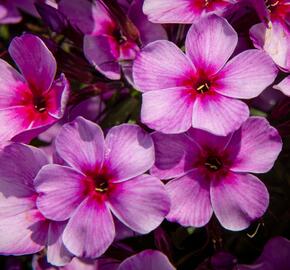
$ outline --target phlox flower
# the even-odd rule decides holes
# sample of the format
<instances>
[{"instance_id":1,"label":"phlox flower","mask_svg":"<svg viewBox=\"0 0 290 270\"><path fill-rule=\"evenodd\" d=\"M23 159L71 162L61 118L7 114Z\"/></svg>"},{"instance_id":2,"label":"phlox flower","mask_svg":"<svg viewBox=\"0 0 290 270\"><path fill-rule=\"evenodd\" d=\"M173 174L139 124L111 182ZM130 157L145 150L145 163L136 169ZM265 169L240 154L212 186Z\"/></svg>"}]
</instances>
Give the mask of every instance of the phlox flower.
<instances>
[{"instance_id":1,"label":"phlox flower","mask_svg":"<svg viewBox=\"0 0 290 270\"><path fill-rule=\"evenodd\" d=\"M225 135L239 128L249 115L249 110L247 105L235 98L249 99L259 95L267 86L273 82L277 72L276 68L270 57L260 50L254 49L244 51L228 61L236 46L238 39L237 34L226 20L215 15L211 15L192 24L187 35L185 45L186 55L176 45L168 41L156 41L149 44L143 49L134 62L133 69L134 82L139 90L143 92L142 98L141 121L151 128L166 133L181 133L192 127L202 129L218 135Z\"/></svg>"},{"instance_id":2,"label":"phlox flower","mask_svg":"<svg viewBox=\"0 0 290 270\"><path fill-rule=\"evenodd\" d=\"M15 139L23 141L27 141L41 132L57 121L62 117L69 93L69 85L63 73L58 80L54 80L56 71L56 61L52 54L48 49L40 38L30 34L25 34L21 36L14 38L10 44L9 48L9 52L22 74L19 74L16 70L3 60L0 60L0 82L1 86L0 99L0 122L2 127L0 131L0 141Z\"/></svg>"},{"instance_id":3,"label":"phlox flower","mask_svg":"<svg viewBox=\"0 0 290 270\"><path fill-rule=\"evenodd\" d=\"M208 14L214 14L221 15L227 11L236 1L234 0L144 0L143 11L147 15L149 20L155 23L181 23L190 24L201 17Z\"/></svg>"},{"instance_id":4,"label":"phlox flower","mask_svg":"<svg viewBox=\"0 0 290 270\"><path fill-rule=\"evenodd\" d=\"M117 21L115 16L109 10L102 1L98 0L91 1L85 0L80 6L78 0L62 0L59 4L59 10L69 18L70 22L85 34L84 41L84 53L89 62L100 72L110 79L117 80L121 78L121 62L135 59L136 55L139 50L139 42L144 45L152 41L160 39L166 39L166 33L162 26L153 24L147 20L147 18L142 12L142 8L143 0L133 0L130 5L124 13L135 25L128 26L128 22L121 21ZM124 28L124 22L128 28L126 31ZM125 18L117 18L121 20Z\"/></svg>"},{"instance_id":5,"label":"phlox flower","mask_svg":"<svg viewBox=\"0 0 290 270\"><path fill-rule=\"evenodd\" d=\"M150 173L162 179L173 179L165 185L171 199L171 210L167 217L169 221L177 222L184 226L201 227L208 223L213 213L224 228L235 231L247 228L251 222L262 216L268 207L269 195L266 187L255 175L248 173L265 173L271 169L282 147L281 139L277 131L262 117L250 117L238 130L227 136L216 136L208 132L196 129L191 129L185 134L164 134L156 132L152 135L155 145L156 159L155 164Z\"/></svg>"},{"instance_id":6,"label":"phlox flower","mask_svg":"<svg viewBox=\"0 0 290 270\"><path fill-rule=\"evenodd\" d=\"M113 241L115 236L115 226L113 220L113 215L129 228L141 234L150 232L160 224L169 210L170 204L168 196L163 185L159 179L144 173L151 168L154 162L154 149L151 137L138 126L125 124L114 127L109 131L105 139L99 126L79 116L74 121L63 126L55 141L56 152L68 166L63 166L55 164L44 166L37 176L36 181L36 188L39 193L37 200L37 206L45 217L57 221L69 221L63 233L63 241L68 250L77 256L94 258L102 255Z\"/></svg>"},{"instance_id":7,"label":"phlox flower","mask_svg":"<svg viewBox=\"0 0 290 270\"><path fill-rule=\"evenodd\" d=\"M37 253L42 250L47 246L47 257L49 262L58 265L63 265L67 263L71 260L72 256L63 245L61 238L66 222L55 222L47 219L37 210L36 201L38 195L34 187L34 180L41 167L48 164L48 160L42 151L37 148L17 143L12 143L5 146L0 153L0 247L0 255L21 255Z\"/></svg>"}]
</instances>

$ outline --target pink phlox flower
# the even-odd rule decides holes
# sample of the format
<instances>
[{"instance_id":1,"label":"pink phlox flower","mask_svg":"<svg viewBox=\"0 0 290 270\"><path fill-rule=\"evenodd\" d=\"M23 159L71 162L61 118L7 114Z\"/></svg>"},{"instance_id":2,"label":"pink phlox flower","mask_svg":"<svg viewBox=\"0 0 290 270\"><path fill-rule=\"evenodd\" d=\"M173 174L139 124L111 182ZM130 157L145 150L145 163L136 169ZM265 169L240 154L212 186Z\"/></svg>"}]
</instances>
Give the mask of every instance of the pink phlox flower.
<instances>
[{"instance_id":1,"label":"pink phlox flower","mask_svg":"<svg viewBox=\"0 0 290 270\"><path fill-rule=\"evenodd\" d=\"M172 179L165 185L171 199L171 209L167 217L168 221L177 222L184 226L201 227L208 223L214 213L222 226L227 229L235 231L242 230L248 227L252 221L261 217L267 209L269 201L269 195L266 187L255 175L248 173L265 173L271 169L282 147L281 139L277 131L263 117L251 117L243 123L240 129L227 136L216 136L203 130L191 129L187 133L171 135L155 132L152 136L154 141L156 157L155 165L151 170L151 174L162 179Z\"/></svg>"}]
</instances>

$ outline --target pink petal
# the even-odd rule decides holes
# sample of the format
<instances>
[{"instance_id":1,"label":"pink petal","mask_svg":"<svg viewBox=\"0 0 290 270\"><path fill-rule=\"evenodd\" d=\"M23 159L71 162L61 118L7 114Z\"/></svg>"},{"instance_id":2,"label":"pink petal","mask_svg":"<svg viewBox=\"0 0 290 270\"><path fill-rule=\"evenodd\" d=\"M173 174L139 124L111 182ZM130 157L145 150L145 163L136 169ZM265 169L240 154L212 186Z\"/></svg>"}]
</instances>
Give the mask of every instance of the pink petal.
<instances>
[{"instance_id":1,"label":"pink petal","mask_svg":"<svg viewBox=\"0 0 290 270\"><path fill-rule=\"evenodd\" d=\"M57 266L62 266L67 264L71 261L73 256L66 248L63 243L62 238L62 234L65 228L66 224L66 222L50 222L48 234L47 253L47 261L51 264Z\"/></svg>"},{"instance_id":2,"label":"pink petal","mask_svg":"<svg viewBox=\"0 0 290 270\"><path fill-rule=\"evenodd\" d=\"M196 169L179 178L169 181L166 185L166 189L170 197L171 201L171 208L169 213L166 218L172 222L177 222L183 226L188 226L201 227L208 223L212 215L212 209L210 201L210 181L207 177L202 171L203 170Z\"/></svg>"},{"instance_id":3,"label":"pink petal","mask_svg":"<svg viewBox=\"0 0 290 270\"><path fill-rule=\"evenodd\" d=\"M19 97L24 91L22 90L26 90L25 81L23 77L12 67L7 63L1 59L0 60L0 82L1 86L0 97L0 107L1 109L6 108L12 106L19 105Z\"/></svg>"},{"instance_id":4,"label":"pink petal","mask_svg":"<svg viewBox=\"0 0 290 270\"><path fill-rule=\"evenodd\" d=\"M9 48L9 52L11 56L21 71L30 86L32 91L38 93L42 93L49 89L54 79L56 71L56 62L54 57L48 49L42 40L36 36L31 34L24 34L19 37L15 37L10 44Z\"/></svg>"},{"instance_id":5,"label":"pink petal","mask_svg":"<svg viewBox=\"0 0 290 270\"><path fill-rule=\"evenodd\" d=\"M86 35L84 39L84 53L89 62L101 73L108 78L112 80L119 80L121 75L120 74L120 66L118 62L119 54L119 46L113 37L105 35L98 36L94 36Z\"/></svg>"},{"instance_id":6,"label":"pink petal","mask_svg":"<svg viewBox=\"0 0 290 270\"><path fill-rule=\"evenodd\" d=\"M61 74L60 78L59 79L54 81L49 91L46 96L47 108L48 111L51 116L59 119L63 116L68 100L70 92L70 88L69 83L66 78L64 74Z\"/></svg>"},{"instance_id":7,"label":"pink petal","mask_svg":"<svg viewBox=\"0 0 290 270\"><path fill-rule=\"evenodd\" d=\"M212 206L215 214L222 226L228 230L237 231L245 229L251 224L251 222L261 217L265 212L268 206L269 200L269 195L266 187L258 178L250 174L241 174L228 172L228 175L224 175L222 179L217 179L211 182L211 186L210 193Z\"/></svg>"},{"instance_id":8,"label":"pink petal","mask_svg":"<svg viewBox=\"0 0 290 270\"><path fill-rule=\"evenodd\" d=\"M48 223L39 212L38 210L34 209L20 214L11 216L12 217L1 218L0 225L0 255L19 255L32 254L37 252L43 249L47 241L47 237Z\"/></svg>"},{"instance_id":9,"label":"pink petal","mask_svg":"<svg viewBox=\"0 0 290 270\"><path fill-rule=\"evenodd\" d=\"M177 87L173 88L165 89L157 91L150 91L143 94L143 98L141 112L141 118L142 122L151 128L165 133L181 133L188 130L191 126L192 118L193 101L192 97L189 93L188 89L184 87Z\"/></svg>"},{"instance_id":10,"label":"pink petal","mask_svg":"<svg viewBox=\"0 0 290 270\"><path fill-rule=\"evenodd\" d=\"M237 34L230 24L223 18L215 15L211 15L201 19L194 23L189 30L186 39L185 45L186 53L192 61L196 68L205 72L208 74L214 74L220 70L224 65L232 54L237 44L238 40Z\"/></svg>"},{"instance_id":11,"label":"pink petal","mask_svg":"<svg viewBox=\"0 0 290 270\"><path fill-rule=\"evenodd\" d=\"M190 0L145 0L143 7L143 12L147 15L149 20L155 23L192 23L200 14L202 10L194 7L194 1Z\"/></svg>"},{"instance_id":12,"label":"pink petal","mask_svg":"<svg viewBox=\"0 0 290 270\"><path fill-rule=\"evenodd\" d=\"M151 168L154 163L154 149L153 142L149 134L147 133L137 125L123 124L122 125L116 126L110 129L106 137L105 142L106 147L105 160L106 165L114 176L115 180L126 180L139 175L145 172Z\"/></svg>"},{"instance_id":13,"label":"pink petal","mask_svg":"<svg viewBox=\"0 0 290 270\"><path fill-rule=\"evenodd\" d=\"M55 144L57 152L61 158L65 160L69 165L85 173L94 171L102 165L104 154L104 138L103 133L100 127L96 124L81 117L77 117L74 121L64 125L55 140Z\"/></svg>"},{"instance_id":14,"label":"pink petal","mask_svg":"<svg viewBox=\"0 0 290 270\"><path fill-rule=\"evenodd\" d=\"M290 35L287 29L283 25L279 23L273 22L268 29L263 23L254 25L250 30L250 36L253 42L255 47L263 50L268 53L273 60L282 70L290 72L290 51L289 47L290 39Z\"/></svg>"},{"instance_id":15,"label":"pink petal","mask_svg":"<svg viewBox=\"0 0 290 270\"><path fill-rule=\"evenodd\" d=\"M273 88L280 90L282 93L288 96L290 96L290 76L287 76L286 78L282 80L279 84L273 86Z\"/></svg>"},{"instance_id":16,"label":"pink petal","mask_svg":"<svg viewBox=\"0 0 290 270\"><path fill-rule=\"evenodd\" d=\"M151 134L154 142L155 150L155 162L154 166L150 170L151 174L160 178L161 179L168 179L184 175L188 171L192 169L198 160L200 154L200 150L198 145L193 141L185 134L165 134L157 132Z\"/></svg>"},{"instance_id":17,"label":"pink petal","mask_svg":"<svg viewBox=\"0 0 290 270\"><path fill-rule=\"evenodd\" d=\"M175 44L171 42L163 40L159 40L149 44L143 48L141 52L134 61L133 70L133 75L134 81L139 91L146 92L146 91L157 90L179 86L183 86L185 82L191 80L194 69L189 60Z\"/></svg>"},{"instance_id":18,"label":"pink petal","mask_svg":"<svg viewBox=\"0 0 290 270\"><path fill-rule=\"evenodd\" d=\"M249 116L249 110L247 105L241 101L226 97L216 93L212 94L207 94L203 95L196 99L193 107L192 124L193 127L208 131L216 135L225 136L234 131L238 129L241 125Z\"/></svg>"},{"instance_id":19,"label":"pink petal","mask_svg":"<svg viewBox=\"0 0 290 270\"><path fill-rule=\"evenodd\" d=\"M112 211L117 218L127 226L137 232L143 234L148 233L160 225L170 208L170 202L165 190L164 186L159 179L149 175L143 175L127 181L116 184L115 188L109 196L109 204Z\"/></svg>"},{"instance_id":20,"label":"pink petal","mask_svg":"<svg viewBox=\"0 0 290 270\"><path fill-rule=\"evenodd\" d=\"M173 266L165 255L159 251L155 250L146 250L139 253L128 258L120 264L118 270L158 270L174 270L177 269Z\"/></svg>"},{"instance_id":21,"label":"pink petal","mask_svg":"<svg viewBox=\"0 0 290 270\"><path fill-rule=\"evenodd\" d=\"M228 146L227 151L231 152L233 156L233 162L231 166L231 170L238 172L244 172L263 173L269 171L272 167L280 152L282 148L282 142L279 134L277 130L271 126L265 118L259 117L250 117L233 136Z\"/></svg>"},{"instance_id":22,"label":"pink petal","mask_svg":"<svg viewBox=\"0 0 290 270\"><path fill-rule=\"evenodd\" d=\"M28 129L31 124L30 120L27 116L27 111L26 107L22 106L14 106L16 107L12 107L4 109L0 109L0 124L2 128L0 130L0 141L5 141L9 140L15 136L16 135Z\"/></svg>"},{"instance_id":23,"label":"pink petal","mask_svg":"<svg viewBox=\"0 0 290 270\"><path fill-rule=\"evenodd\" d=\"M37 206L44 216L50 219L58 221L62 221L68 219L73 213L75 209L85 198L86 185L85 184L85 175L71 168L54 164L52 164L43 167L35 179L35 186L36 190L39 194L37 201Z\"/></svg>"},{"instance_id":24,"label":"pink petal","mask_svg":"<svg viewBox=\"0 0 290 270\"><path fill-rule=\"evenodd\" d=\"M79 257L94 258L101 256L107 249L113 241L115 236L115 230L112 216L109 210L105 204L96 200L88 196L76 210L72 217L70 219L67 226L64 231L63 238L64 243L68 250Z\"/></svg>"},{"instance_id":25,"label":"pink petal","mask_svg":"<svg viewBox=\"0 0 290 270\"><path fill-rule=\"evenodd\" d=\"M273 82L277 74L277 70L271 58L262 51L251 49L253 50L248 50L241 53L229 61L219 74L217 75L219 79L216 82L218 86L215 89L215 91L221 94L229 97L240 98L247 98L245 99L253 98L257 96L268 86Z\"/></svg>"},{"instance_id":26,"label":"pink petal","mask_svg":"<svg viewBox=\"0 0 290 270\"><path fill-rule=\"evenodd\" d=\"M75 257L70 263L62 267L61 270L104 270L106 269L99 268L99 260L83 259L82 257L82 259ZM38 269L41 270L43 269ZM107 269L110 270L112 269ZM37 268L36 270L38 270ZM50 270L49 268L48 270ZM112 270L114 270L113 268Z\"/></svg>"}]
</instances>

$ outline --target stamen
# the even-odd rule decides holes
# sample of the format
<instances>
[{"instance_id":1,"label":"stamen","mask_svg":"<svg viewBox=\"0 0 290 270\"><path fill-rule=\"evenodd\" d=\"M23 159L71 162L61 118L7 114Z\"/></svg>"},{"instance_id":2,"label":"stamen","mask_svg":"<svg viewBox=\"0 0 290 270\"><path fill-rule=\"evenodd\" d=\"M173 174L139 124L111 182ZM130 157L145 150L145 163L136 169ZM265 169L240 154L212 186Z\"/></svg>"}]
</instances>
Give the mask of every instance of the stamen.
<instances>
[{"instance_id":1,"label":"stamen","mask_svg":"<svg viewBox=\"0 0 290 270\"><path fill-rule=\"evenodd\" d=\"M197 91L201 93L203 93L209 90L210 87L208 83L206 82L203 83L196 88Z\"/></svg>"},{"instance_id":2,"label":"stamen","mask_svg":"<svg viewBox=\"0 0 290 270\"><path fill-rule=\"evenodd\" d=\"M204 165L208 170L213 171L218 171L222 166L222 162L216 157L209 157L204 164Z\"/></svg>"}]
</instances>

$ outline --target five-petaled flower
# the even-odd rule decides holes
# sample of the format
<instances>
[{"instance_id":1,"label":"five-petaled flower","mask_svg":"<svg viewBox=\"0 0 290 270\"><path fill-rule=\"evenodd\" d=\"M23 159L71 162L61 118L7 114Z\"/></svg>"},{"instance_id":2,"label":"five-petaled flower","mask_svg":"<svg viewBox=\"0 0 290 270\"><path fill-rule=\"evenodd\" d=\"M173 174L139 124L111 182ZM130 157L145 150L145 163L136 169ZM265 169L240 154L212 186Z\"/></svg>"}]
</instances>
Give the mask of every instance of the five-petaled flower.
<instances>
[{"instance_id":1,"label":"five-petaled flower","mask_svg":"<svg viewBox=\"0 0 290 270\"><path fill-rule=\"evenodd\" d=\"M176 221L185 226L201 227L208 223L214 212L221 225L227 229L236 231L247 228L252 221L262 216L268 207L269 196L266 186L255 176L247 172L262 173L269 171L273 165L282 147L281 139L276 129L270 126L266 119L258 117L250 117L238 130L227 136L216 136L208 132L197 129L191 129L185 134L164 134L156 132L152 135L155 144L156 158L155 164L151 171L152 175L158 176L162 179L173 179L165 185L171 199L171 210L167 217L168 221Z\"/></svg>"}]
</instances>

